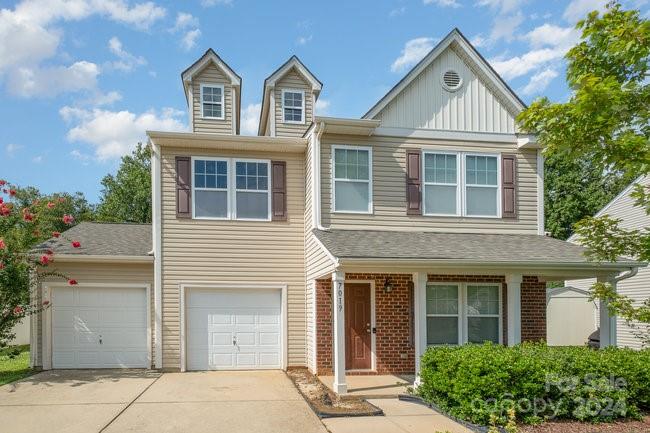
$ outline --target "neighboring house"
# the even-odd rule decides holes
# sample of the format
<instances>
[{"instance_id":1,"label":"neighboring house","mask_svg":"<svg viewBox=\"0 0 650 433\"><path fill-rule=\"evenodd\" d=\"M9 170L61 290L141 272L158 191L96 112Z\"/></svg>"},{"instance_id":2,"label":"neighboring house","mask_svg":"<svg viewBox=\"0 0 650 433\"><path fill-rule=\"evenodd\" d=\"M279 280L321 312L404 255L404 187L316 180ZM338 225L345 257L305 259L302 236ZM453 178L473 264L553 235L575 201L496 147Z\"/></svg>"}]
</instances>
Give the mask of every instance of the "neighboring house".
<instances>
[{"instance_id":1,"label":"neighboring house","mask_svg":"<svg viewBox=\"0 0 650 433\"><path fill-rule=\"evenodd\" d=\"M636 184L650 186L650 175L638 179L630 185L595 215L598 217L608 215L612 218L621 220L620 227L629 230L643 230L650 229L650 217L645 211L643 207L635 206L635 200L631 195ZM617 292L627 296L636 301L635 305L639 305L650 297L650 268L641 268L636 275L631 278L622 280L617 283ZM642 348L642 342L638 337L639 331L647 330L647 325L637 324L633 327L629 326L624 319L618 318L614 329L617 335L617 344L623 347ZM580 280L567 280L565 285L588 291L596 280L592 279L584 279ZM579 238L575 235L569 238L570 242L579 243Z\"/></svg>"},{"instance_id":2,"label":"neighboring house","mask_svg":"<svg viewBox=\"0 0 650 433\"><path fill-rule=\"evenodd\" d=\"M153 225L148 226L81 223L68 234L80 240L83 247L73 250L62 240L52 240L58 267L80 282L72 288L57 282L43 284L43 298L52 303L39 320L35 364L45 368L100 367L153 367L171 371L308 367L319 375L335 374L335 391L345 393L347 374L415 373L419 369L419 357L429 345L490 341L506 344L546 338L546 279L610 277L639 265L632 261L596 264L587 261L580 246L543 236L543 159L534 137L518 133L514 118L525 106L458 30L454 30L360 119L319 117L313 112L323 84L294 55L264 81L259 136L239 136L241 78L211 49L181 75L190 112L191 133L148 131L152 150Z\"/></svg>"},{"instance_id":3,"label":"neighboring house","mask_svg":"<svg viewBox=\"0 0 650 433\"><path fill-rule=\"evenodd\" d=\"M590 299L590 291L567 286L547 289L547 343L551 346L583 346L587 344L591 335L596 331L599 325L599 320L597 302Z\"/></svg>"}]
</instances>

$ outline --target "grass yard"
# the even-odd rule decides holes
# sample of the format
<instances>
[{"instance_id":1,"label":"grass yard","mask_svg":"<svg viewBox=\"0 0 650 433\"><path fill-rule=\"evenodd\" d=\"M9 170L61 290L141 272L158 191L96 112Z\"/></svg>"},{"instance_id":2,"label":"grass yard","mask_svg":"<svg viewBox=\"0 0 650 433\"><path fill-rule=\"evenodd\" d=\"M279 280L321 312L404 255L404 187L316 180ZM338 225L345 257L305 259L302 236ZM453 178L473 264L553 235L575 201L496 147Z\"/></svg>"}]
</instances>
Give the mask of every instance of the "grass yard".
<instances>
[{"instance_id":1,"label":"grass yard","mask_svg":"<svg viewBox=\"0 0 650 433\"><path fill-rule=\"evenodd\" d=\"M29 345L22 345L0 350L0 386L31 375L34 371L29 366L29 360L30 354L29 349ZM15 356L11 358L10 354L16 351L20 352Z\"/></svg>"}]
</instances>

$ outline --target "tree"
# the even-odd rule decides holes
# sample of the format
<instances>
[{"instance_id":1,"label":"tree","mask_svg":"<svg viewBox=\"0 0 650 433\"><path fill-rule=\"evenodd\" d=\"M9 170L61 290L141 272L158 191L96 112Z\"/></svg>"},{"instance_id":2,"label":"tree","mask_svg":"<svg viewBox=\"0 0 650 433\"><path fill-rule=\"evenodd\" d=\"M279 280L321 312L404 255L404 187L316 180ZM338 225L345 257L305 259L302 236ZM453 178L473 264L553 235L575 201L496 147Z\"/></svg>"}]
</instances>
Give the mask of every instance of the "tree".
<instances>
[{"instance_id":1,"label":"tree","mask_svg":"<svg viewBox=\"0 0 650 433\"><path fill-rule=\"evenodd\" d=\"M82 195L56 194L49 196L43 196L34 188L19 188L0 180L0 246L0 348L5 347L15 337L12 330L17 323L25 317L40 311L48 306L37 303L34 291L41 279L54 276L67 279L70 284L76 284L75 280L66 277L50 267L54 259L54 253L46 248L33 249L38 244L51 237L62 237L61 232L73 225L77 218L86 218L91 210ZM75 248L81 246L77 241L69 240Z\"/></svg>"},{"instance_id":2,"label":"tree","mask_svg":"<svg viewBox=\"0 0 650 433\"><path fill-rule=\"evenodd\" d=\"M546 98L539 99L519 115L518 120L523 129L536 133L548 156L590 161L594 169L602 173L633 173L644 175L650 173L650 83L648 79L650 70L650 21L641 17L639 10L623 10L618 2L610 2L602 15L594 11L576 25L582 32L580 42L567 53L567 82L573 93L567 103L553 103ZM622 255L635 257L641 260L650 260L650 230L622 230L618 221L605 216L600 218L588 217L576 224L575 228L592 261L616 261ZM592 288L592 296L608 302L610 310L630 322L650 323L650 301L636 307L632 300L615 292L609 283L597 283ZM646 212L650 212L650 189L637 185L635 189L636 205L643 206Z\"/></svg>"},{"instance_id":3,"label":"tree","mask_svg":"<svg viewBox=\"0 0 650 433\"><path fill-rule=\"evenodd\" d=\"M122 156L120 167L115 175L109 174L104 177L101 182L103 187L102 194L97 210L97 219L101 221L116 222L127 222L150 223L152 218L151 191L151 169L150 164L151 152L149 148L139 143L131 155Z\"/></svg>"}]
</instances>

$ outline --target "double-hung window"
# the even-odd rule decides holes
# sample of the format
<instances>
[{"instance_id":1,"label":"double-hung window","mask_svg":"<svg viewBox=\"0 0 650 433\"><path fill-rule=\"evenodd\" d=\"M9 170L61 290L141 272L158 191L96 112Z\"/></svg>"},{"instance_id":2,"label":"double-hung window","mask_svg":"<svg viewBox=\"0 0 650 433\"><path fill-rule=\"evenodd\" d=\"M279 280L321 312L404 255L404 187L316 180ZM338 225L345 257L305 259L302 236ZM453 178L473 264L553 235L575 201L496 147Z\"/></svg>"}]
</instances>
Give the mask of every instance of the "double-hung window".
<instances>
[{"instance_id":1,"label":"double-hung window","mask_svg":"<svg viewBox=\"0 0 650 433\"><path fill-rule=\"evenodd\" d=\"M424 151L423 156L423 210L424 215L450 216L489 217L499 217L500 215L499 159L498 155L440 152Z\"/></svg>"},{"instance_id":2,"label":"double-hung window","mask_svg":"<svg viewBox=\"0 0 650 433\"><path fill-rule=\"evenodd\" d=\"M369 147L346 146L332 146L333 172L333 212L372 213L372 151Z\"/></svg>"},{"instance_id":3,"label":"double-hung window","mask_svg":"<svg viewBox=\"0 0 650 433\"><path fill-rule=\"evenodd\" d=\"M424 152L424 213L430 215L459 215L459 210L458 165L459 159L456 154L436 153L432 153Z\"/></svg>"},{"instance_id":4,"label":"double-hung window","mask_svg":"<svg viewBox=\"0 0 650 433\"><path fill-rule=\"evenodd\" d=\"M201 90L201 109L202 117L207 118L224 119L224 86L220 85L208 85L202 84L200 88Z\"/></svg>"},{"instance_id":5,"label":"double-hung window","mask_svg":"<svg viewBox=\"0 0 650 433\"><path fill-rule=\"evenodd\" d=\"M194 216L200 218L220 218L224 219L229 217L229 195L228 191L229 163L228 159L194 159L193 163L194 209Z\"/></svg>"},{"instance_id":6,"label":"double-hung window","mask_svg":"<svg viewBox=\"0 0 650 433\"><path fill-rule=\"evenodd\" d=\"M283 120L287 123L296 123L303 124L305 121L304 113L305 109L305 96L304 91L283 89L282 94Z\"/></svg>"},{"instance_id":7,"label":"double-hung window","mask_svg":"<svg viewBox=\"0 0 650 433\"><path fill-rule=\"evenodd\" d=\"M498 158L494 156L467 154L465 157L465 195L466 199L465 212L467 216L497 216L499 208L498 197L499 193L498 178Z\"/></svg>"},{"instance_id":8,"label":"double-hung window","mask_svg":"<svg viewBox=\"0 0 650 433\"><path fill-rule=\"evenodd\" d=\"M270 161L227 158L194 157L192 161L193 217L202 219L270 220L271 195L270 190Z\"/></svg>"},{"instance_id":9,"label":"double-hung window","mask_svg":"<svg viewBox=\"0 0 650 433\"><path fill-rule=\"evenodd\" d=\"M236 214L236 219L269 219L270 200L269 187L269 169L268 162L262 161L236 161L236 187L235 192Z\"/></svg>"},{"instance_id":10,"label":"double-hung window","mask_svg":"<svg viewBox=\"0 0 650 433\"><path fill-rule=\"evenodd\" d=\"M426 337L428 345L436 345L472 343L482 343L488 341L496 343L501 343L501 285L493 283L437 283L429 282L426 286Z\"/></svg>"}]
</instances>

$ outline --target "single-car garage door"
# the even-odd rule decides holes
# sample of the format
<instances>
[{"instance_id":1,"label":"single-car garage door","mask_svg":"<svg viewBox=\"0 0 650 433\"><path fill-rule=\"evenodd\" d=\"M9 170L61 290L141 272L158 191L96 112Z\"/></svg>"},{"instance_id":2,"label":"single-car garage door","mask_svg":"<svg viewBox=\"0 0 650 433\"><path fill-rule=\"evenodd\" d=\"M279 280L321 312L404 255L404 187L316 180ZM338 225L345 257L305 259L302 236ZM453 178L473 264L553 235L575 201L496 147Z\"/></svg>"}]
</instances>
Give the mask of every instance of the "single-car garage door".
<instances>
[{"instance_id":1,"label":"single-car garage door","mask_svg":"<svg viewBox=\"0 0 650 433\"><path fill-rule=\"evenodd\" d=\"M147 304L145 288L103 287L67 287L52 290L52 368L149 368L147 340Z\"/></svg>"},{"instance_id":2,"label":"single-car garage door","mask_svg":"<svg viewBox=\"0 0 650 433\"><path fill-rule=\"evenodd\" d=\"M186 312L187 370L274 369L282 367L281 290L227 290L191 289L186 296Z\"/></svg>"}]
</instances>

